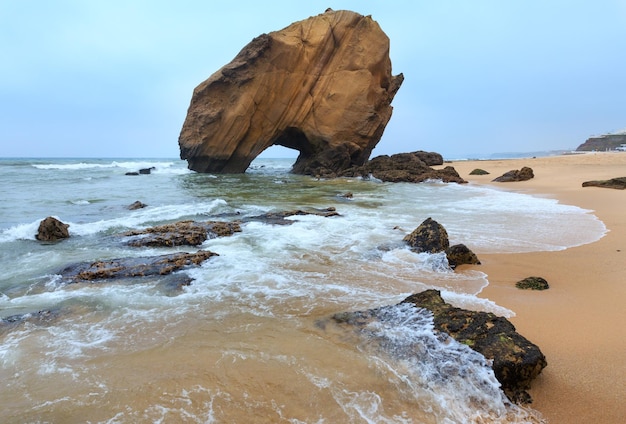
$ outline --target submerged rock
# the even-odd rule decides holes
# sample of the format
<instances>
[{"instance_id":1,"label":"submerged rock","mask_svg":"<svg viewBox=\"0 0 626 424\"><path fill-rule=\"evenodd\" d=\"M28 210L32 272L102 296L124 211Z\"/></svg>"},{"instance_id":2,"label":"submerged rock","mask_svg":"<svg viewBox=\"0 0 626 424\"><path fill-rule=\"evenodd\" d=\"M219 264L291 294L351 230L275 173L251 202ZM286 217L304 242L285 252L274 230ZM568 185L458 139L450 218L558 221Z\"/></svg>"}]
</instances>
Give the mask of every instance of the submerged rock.
<instances>
[{"instance_id":1,"label":"submerged rock","mask_svg":"<svg viewBox=\"0 0 626 424\"><path fill-rule=\"evenodd\" d=\"M523 167L519 170L512 170L505 173L501 176L496 178L491 182L514 182L525 181L534 178L534 174L532 169L528 167Z\"/></svg>"},{"instance_id":2,"label":"submerged rock","mask_svg":"<svg viewBox=\"0 0 626 424\"><path fill-rule=\"evenodd\" d=\"M39 310L39 311L13 315L0 319L0 333L12 330L19 326L27 323L35 325L47 325L55 321L62 313L60 308L53 309Z\"/></svg>"},{"instance_id":3,"label":"submerged rock","mask_svg":"<svg viewBox=\"0 0 626 424\"><path fill-rule=\"evenodd\" d=\"M328 217L341 216L334 207L329 207L324 209L319 209L308 211L300 210L300 209L288 211L270 212L265 214L244 218L243 217L242 222L257 221L263 222L268 224L281 225L291 225L296 221L285 219L292 216L316 215L323 217Z\"/></svg>"},{"instance_id":4,"label":"submerged rock","mask_svg":"<svg viewBox=\"0 0 626 424\"><path fill-rule=\"evenodd\" d=\"M167 275L184 268L198 265L213 256L218 256L214 252L202 250L194 253L181 252L163 255L147 257L136 257L112 259L100 261L74 264L63 269L59 273L68 283L91 282L95 283L113 280L143 277Z\"/></svg>"},{"instance_id":5,"label":"submerged rock","mask_svg":"<svg viewBox=\"0 0 626 424\"><path fill-rule=\"evenodd\" d=\"M389 55L389 39L373 19L350 11L334 11L329 9L324 13L292 24L282 30L260 35L243 48L235 58L195 88L179 138L180 156L188 161L189 168L198 172L215 173L242 173L259 154L272 145L280 145L301 152L291 171L299 174L320 175L334 174L355 165L363 165L381 137L392 113L391 103L403 80L403 75L392 76Z\"/></svg>"},{"instance_id":6,"label":"submerged rock","mask_svg":"<svg viewBox=\"0 0 626 424\"><path fill-rule=\"evenodd\" d=\"M582 187L591 187L589 186L597 187L617 189L622 190L626 189L626 177L619 177L606 180L597 180L587 181L582 183Z\"/></svg>"},{"instance_id":7,"label":"submerged rock","mask_svg":"<svg viewBox=\"0 0 626 424\"><path fill-rule=\"evenodd\" d=\"M66 238L71 237L68 230L69 224L66 224L57 219L53 217L48 217L40 222L36 236L35 236L37 240L44 241L55 241Z\"/></svg>"},{"instance_id":8,"label":"submerged rock","mask_svg":"<svg viewBox=\"0 0 626 424\"><path fill-rule=\"evenodd\" d=\"M148 206L140 201L135 201L126 208L130 210L135 210L145 208L145 207Z\"/></svg>"}]
</instances>

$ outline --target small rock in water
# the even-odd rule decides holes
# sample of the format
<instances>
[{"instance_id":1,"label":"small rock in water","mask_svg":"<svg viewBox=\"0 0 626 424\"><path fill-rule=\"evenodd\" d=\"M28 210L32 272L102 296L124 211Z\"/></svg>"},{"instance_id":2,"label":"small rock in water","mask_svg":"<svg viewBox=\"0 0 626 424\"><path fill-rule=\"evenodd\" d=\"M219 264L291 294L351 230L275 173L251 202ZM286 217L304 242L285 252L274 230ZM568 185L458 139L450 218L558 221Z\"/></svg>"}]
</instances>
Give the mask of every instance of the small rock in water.
<instances>
[{"instance_id":1,"label":"small rock in water","mask_svg":"<svg viewBox=\"0 0 626 424\"><path fill-rule=\"evenodd\" d=\"M140 201L136 201L134 202L128 206L129 211L130 210L134 210L143 208L148 206Z\"/></svg>"},{"instance_id":2,"label":"small rock in water","mask_svg":"<svg viewBox=\"0 0 626 424\"><path fill-rule=\"evenodd\" d=\"M53 217L48 217L41 221L36 235L36 239L42 241L56 241L60 239L64 239L69 237L70 235L68 230L69 224L66 224Z\"/></svg>"}]
</instances>

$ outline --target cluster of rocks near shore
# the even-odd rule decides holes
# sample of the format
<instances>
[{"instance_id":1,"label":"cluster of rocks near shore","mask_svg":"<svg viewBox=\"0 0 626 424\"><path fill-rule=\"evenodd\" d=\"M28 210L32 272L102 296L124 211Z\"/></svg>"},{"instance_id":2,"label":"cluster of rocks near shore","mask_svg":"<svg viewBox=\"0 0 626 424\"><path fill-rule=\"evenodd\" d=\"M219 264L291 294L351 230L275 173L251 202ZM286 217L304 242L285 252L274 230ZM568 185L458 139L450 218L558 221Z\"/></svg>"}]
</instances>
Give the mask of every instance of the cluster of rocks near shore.
<instances>
[{"instance_id":1,"label":"cluster of rocks near shore","mask_svg":"<svg viewBox=\"0 0 626 424\"><path fill-rule=\"evenodd\" d=\"M426 308L434 314L436 331L447 334L477 351L493 362L493 370L510 400L522 403L530 401L527 391L531 380L546 366L545 358L537 347L517 333L511 323L504 318L486 313L455 308L443 301L438 292L432 290L422 293L417 293L403 302L411 302L418 308ZM143 281L147 278L158 277L159 287L167 295L172 296L194 281L183 272L176 272L200 265L218 254L209 250L202 249L195 252L177 252L159 255L109 259L70 264L58 271L63 284L105 284L118 281L129 283ZM207 240L217 237L230 237L242 231L246 222L259 221L272 225L291 225L296 221L286 218L313 214L327 218L341 217L340 213L333 207L323 209L300 209L272 212L256 216L241 217L234 213L232 221L180 221L139 230L128 231L118 235L119 243L134 247L159 247L200 246ZM414 252L445 253L451 270L462 264L481 264L476 255L463 244L450 246L447 233L443 226L431 218L427 218L412 232L404 237L403 241ZM74 311L58 308L33 312L3 318L0 322L0 331L7 331L27 322L38 325L47 325ZM365 312L357 311L333 315L332 320L341 326L350 325L357 329ZM55 218L49 217L42 221L41 230L50 229L55 234L62 228L69 235L68 226ZM37 239L51 241L56 239L49 235L38 234Z\"/></svg>"}]
</instances>

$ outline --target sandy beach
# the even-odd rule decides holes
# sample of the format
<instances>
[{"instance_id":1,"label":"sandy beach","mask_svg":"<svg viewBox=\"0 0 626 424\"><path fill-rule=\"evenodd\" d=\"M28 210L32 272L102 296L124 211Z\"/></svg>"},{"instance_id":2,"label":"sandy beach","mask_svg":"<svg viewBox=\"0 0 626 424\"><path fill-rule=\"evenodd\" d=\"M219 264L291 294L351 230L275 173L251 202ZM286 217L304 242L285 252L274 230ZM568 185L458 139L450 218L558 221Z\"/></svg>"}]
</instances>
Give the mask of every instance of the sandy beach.
<instances>
[{"instance_id":1,"label":"sandy beach","mask_svg":"<svg viewBox=\"0 0 626 424\"><path fill-rule=\"evenodd\" d=\"M516 312L516 316L511 319L519 332L540 347L547 358L548 366L534 383L530 392L534 400L532 407L540 411L549 423L626 423L626 307L626 191L595 187L581 187L584 181L626 176L626 152L602 152L522 159L464 161L448 162L471 184L487 184L501 189L554 198L564 204L575 205L592 211L607 227L608 233L597 242L561 251L518 254L501 254L479 255L483 264L475 268L488 274L490 284L480 295ZM535 177L525 182L495 183L490 181L511 169L519 169L524 166L532 167ZM528 276L541 276L549 282L551 289L544 291L517 290L514 283ZM468 174L477 167L488 171L490 175L474 176Z\"/></svg>"}]
</instances>

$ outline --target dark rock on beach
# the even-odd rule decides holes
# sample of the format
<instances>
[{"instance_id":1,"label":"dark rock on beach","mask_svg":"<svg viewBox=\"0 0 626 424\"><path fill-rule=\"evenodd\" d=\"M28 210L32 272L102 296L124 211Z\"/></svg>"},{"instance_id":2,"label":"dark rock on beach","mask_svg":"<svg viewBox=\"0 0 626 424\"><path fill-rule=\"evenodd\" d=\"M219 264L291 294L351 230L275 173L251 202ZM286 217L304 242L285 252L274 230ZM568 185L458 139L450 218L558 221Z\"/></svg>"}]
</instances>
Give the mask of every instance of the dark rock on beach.
<instances>
[{"instance_id":1,"label":"dark rock on beach","mask_svg":"<svg viewBox=\"0 0 626 424\"><path fill-rule=\"evenodd\" d=\"M63 269L59 273L67 283L73 283L88 282L97 283L114 280L167 275L187 267L200 265L204 261L217 254L210 251L202 250L194 253L181 252L163 255L147 257L135 257L112 259L100 261L74 264Z\"/></svg>"},{"instance_id":2,"label":"dark rock on beach","mask_svg":"<svg viewBox=\"0 0 626 424\"><path fill-rule=\"evenodd\" d=\"M417 183L429 180L440 180L444 182L467 183L459 175L453 167L448 166L443 169L437 170L430 167L430 165L439 165L443 164L443 158L439 153L418 151L418 152L394 154L390 156L384 155L376 157L372 159L362 166L355 166L341 173L341 176L366 178L370 176L386 182L410 182Z\"/></svg>"},{"instance_id":3,"label":"dark rock on beach","mask_svg":"<svg viewBox=\"0 0 626 424\"><path fill-rule=\"evenodd\" d=\"M515 284L517 288L522 289L540 290L544 290L549 289L549 284L544 278L540 277L535 277L531 276L519 281Z\"/></svg>"},{"instance_id":4,"label":"dark rock on beach","mask_svg":"<svg viewBox=\"0 0 626 424\"><path fill-rule=\"evenodd\" d=\"M479 168L476 168L470 172L470 175L486 175L491 174L487 171Z\"/></svg>"},{"instance_id":5,"label":"dark rock on beach","mask_svg":"<svg viewBox=\"0 0 626 424\"><path fill-rule=\"evenodd\" d=\"M528 403L532 401L530 395L525 391L530 388L532 380L536 378L547 364L546 358L538 347L518 333L513 325L505 317L499 317L492 313L472 311L455 307L445 302L437 290L428 290L408 297L401 303L410 303L418 307L430 310L434 316L435 329L448 334L459 342L467 345L487 358L493 361L492 366L495 376L502 385L502 389L511 400L518 403Z\"/></svg>"},{"instance_id":6,"label":"dark rock on beach","mask_svg":"<svg viewBox=\"0 0 626 424\"><path fill-rule=\"evenodd\" d=\"M617 189L622 190L626 189L626 177L619 177L606 180L597 180L587 181L582 183L582 187L597 187Z\"/></svg>"},{"instance_id":7,"label":"dark rock on beach","mask_svg":"<svg viewBox=\"0 0 626 424\"><path fill-rule=\"evenodd\" d=\"M169 247L186 245L193 246L198 246L208 239L219 237L230 236L237 232L241 232L241 228L238 222L229 222L215 221L199 222L188 220L149 228L142 230L131 231L123 234L127 238L127 244L131 246L138 247L146 246L153 247Z\"/></svg>"},{"instance_id":8,"label":"dark rock on beach","mask_svg":"<svg viewBox=\"0 0 626 424\"><path fill-rule=\"evenodd\" d=\"M459 244L448 247L445 251L447 259L450 267L453 269L460 265L464 264L475 265L479 265L480 262L476 254L463 244Z\"/></svg>"},{"instance_id":9,"label":"dark rock on beach","mask_svg":"<svg viewBox=\"0 0 626 424\"><path fill-rule=\"evenodd\" d=\"M40 222L36 236L35 236L37 240L44 241L56 241L70 237L69 231L68 230L69 224L66 224L57 219L53 217L48 217Z\"/></svg>"},{"instance_id":10,"label":"dark rock on beach","mask_svg":"<svg viewBox=\"0 0 626 424\"><path fill-rule=\"evenodd\" d=\"M547 364L546 358L538 347L518 333L513 325L505 317L499 317L492 313L468 310L455 307L445 302L438 290L428 290L409 296L400 303L414 305L416 314L423 309L432 312L435 332L443 333L481 354L490 362L496 378L500 383L503 391L511 401L518 403L528 403L533 401L527 391L533 381ZM347 324L357 329L366 327L371 321L389 319L385 314L378 313L381 308L362 311L338 313L332 316L332 320L339 324ZM403 355L419 357L425 347L417 345L414 352L403 352ZM408 342L405 346L411 346Z\"/></svg>"},{"instance_id":11,"label":"dark rock on beach","mask_svg":"<svg viewBox=\"0 0 626 424\"><path fill-rule=\"evenodd\" d=\"M519 170L512 170L505 173L501 176L494 179L493 182L516 182L529 180L535 177L532 169L528 167L523 167Z\"/></svg>"}]
</instances>

